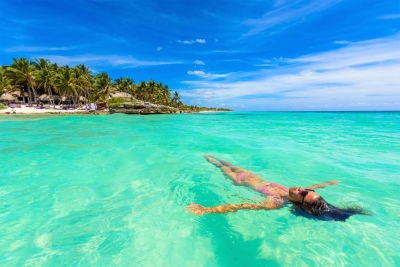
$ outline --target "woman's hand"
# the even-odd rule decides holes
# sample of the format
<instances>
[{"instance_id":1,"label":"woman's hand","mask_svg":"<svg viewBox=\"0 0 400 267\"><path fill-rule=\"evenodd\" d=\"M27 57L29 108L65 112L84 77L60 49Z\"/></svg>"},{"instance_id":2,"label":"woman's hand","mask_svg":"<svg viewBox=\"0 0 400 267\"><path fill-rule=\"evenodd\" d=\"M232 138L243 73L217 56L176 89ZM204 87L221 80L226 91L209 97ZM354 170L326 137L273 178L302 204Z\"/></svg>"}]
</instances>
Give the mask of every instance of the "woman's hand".
<instances>
[{"instance_id":1,"label":"woman's hand","mask_svg":"<svg viewBox=\"0 0 400 267\"><path fill-rule=\"evenodd\" d=\"M187 210L192 213L196 215L204 215L206 213L206 209L205 207L198 204L192 203L191 205L187 206Z\"/></svg>"},{"instance_id":2,"label":"woman's hand","mask_svg":"<svg viewBox=\"0 0 400 267\"><path fill-rule=\"evenodd\" d=\"M315 184L311 186L306 187L306 189L310 189L312 190L320 188L324 188L327 185L336 185L340 183L340 181L338 180L331 180L333 181L328 181L323 183L317 184Z\"/></svg>"}]
</instances>

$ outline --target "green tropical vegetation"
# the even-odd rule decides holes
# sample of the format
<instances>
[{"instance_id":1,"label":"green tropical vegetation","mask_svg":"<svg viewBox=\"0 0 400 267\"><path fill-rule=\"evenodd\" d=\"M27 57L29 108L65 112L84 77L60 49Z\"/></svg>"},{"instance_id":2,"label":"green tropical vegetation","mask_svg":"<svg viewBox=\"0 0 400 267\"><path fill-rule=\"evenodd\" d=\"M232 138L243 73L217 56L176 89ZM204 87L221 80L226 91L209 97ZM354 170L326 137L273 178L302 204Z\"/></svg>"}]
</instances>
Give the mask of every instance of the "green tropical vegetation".
<instances>
[{"instance_id":1,"label":"green tropical vegetation","mask_svg":"<svg viewBox=\"0 0 400 267\"><path fill-rule=\"evenodd\" d=\"M38 58L33 61L23 58L15 58L10 66L0 66L0 95L4 93L18 91L20 96L27 96L29 103L38 103L40 95L47 95L50 105L55 105L57 100L63 99L69 99L75 107L76 106L92 102L106 102L109 107L117 107L128 100L122 97L111 97L114 93L125 93L132 96L132 101L141 101L178 108L190 111L213 110L224 111L229 109L218 109L184 105L177 91L172 92L167 85L153 80L147 81L142 81L137 84L131 77L121 77L113 80L105 71L94 75L90 69L83 64L72 67L67 65L61 66L42 58Z\"/></svg>"}]
</instances>

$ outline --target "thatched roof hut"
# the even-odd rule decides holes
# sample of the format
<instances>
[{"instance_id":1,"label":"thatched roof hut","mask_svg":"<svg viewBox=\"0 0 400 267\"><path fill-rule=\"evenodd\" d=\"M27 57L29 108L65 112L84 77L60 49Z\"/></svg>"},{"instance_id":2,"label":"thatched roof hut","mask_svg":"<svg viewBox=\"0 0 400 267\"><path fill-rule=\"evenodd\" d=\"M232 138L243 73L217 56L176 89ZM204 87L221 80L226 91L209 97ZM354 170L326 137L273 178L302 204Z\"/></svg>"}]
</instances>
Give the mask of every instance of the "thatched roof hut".
<instances>
[{"instance_id":1,"label":"thatched roof hut","mask_svg":"<svg viewBox=\"0 0 400 267\"><path fill-rule=\"evenodd\" d=\"M0 96L0 101L15 101L17 100L16 97L15 97L11 94L9 93L5 93Z\"/></svg>"},{"instance_id":2,"label":"thatched roof hut","mask_svg":"<svg viewBox=\"0 0 400 267\"><path fill-rule=\"evenodd\" d=\"M23 92L22 95L20 90L18 90L14 91L10 92L10 93L12 96L20 98L25 97L29 97L29 94L27 92Z\"/></svg>"},{"instance_id":3,"label":"thatched roof hut","mask_svg":"<svg viewBox=\"0 0 400 267\"><path fill-rule=\"evenodd\" d=\"M70 96L62 96L61 99L61 101L72 101L72 97Z\"/></svg>"},{"instance_id":4,"label":"thatched roof hut","mask_svg":"<svg viewBox=\"0 0 400 267\"><path fill-rule=\"evenodd\" d=\"M44 102L50 101L50 97L46 94L44 94L38 97L40 98L37 98L41 101L46 101Z\"/></svg>"},{"instance_id":5,"label":"thatched roof hut","mask_svg":"<svg viewBox=\"0 0 400 267\"><path fill-rule=\"evenodd\" d=\"M116 93L111 93L111 97L114 98L123 98L131 100L134 97L130 94L125 92L118 92Z\"/></svg>"}]
</instances>

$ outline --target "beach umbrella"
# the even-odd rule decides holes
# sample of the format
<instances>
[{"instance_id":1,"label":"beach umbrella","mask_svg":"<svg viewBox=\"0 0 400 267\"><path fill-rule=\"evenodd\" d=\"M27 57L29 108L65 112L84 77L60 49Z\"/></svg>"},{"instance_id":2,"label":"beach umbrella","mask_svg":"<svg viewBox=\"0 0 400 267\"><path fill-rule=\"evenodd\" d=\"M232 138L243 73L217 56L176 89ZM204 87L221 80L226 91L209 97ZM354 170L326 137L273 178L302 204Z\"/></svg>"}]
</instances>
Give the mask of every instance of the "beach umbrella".
<instances>
[{"instance_id":1,"label":"beach umbrella","mask_svg":"<svg viewBox=\"0 0 400 267\"><path fill-rule=\"evenodd\" d=\"M21 97L21 91L18 90L10 92L11 95L15 97Z\"/></svg>"},{"instance_id":2,"label":"beach umbrella","mask_svg":"<svg viewBox=\"0 0 400 267\"><path fill-rule=\"evenodd\" d=\"M64 104L70 104L74 101L73 100L71 96L62 96L61 98L61 102Z\"/></svg>"},{"instance_id":3,"label":"beach umbrella","mask_svg":"<svg viewBox=\"0 0 400 267\"><path fill-rule=\"evenodd\" d=\"M7 101L15 101L16 99L14 96L9 93L5 93L0 96L0 100Z\"/></svg>"},{"instance_id":4,"label":"beach umbrella","mask_svg":"<svg viewBox=\"0 0 400 267\"><path fill-rule=\"evenodd\" d=\"M50 99L50 97L46 94L44 94L38 97L40 98L37 98L41 101L49 101Z\"/></svg>"}]
</instances>

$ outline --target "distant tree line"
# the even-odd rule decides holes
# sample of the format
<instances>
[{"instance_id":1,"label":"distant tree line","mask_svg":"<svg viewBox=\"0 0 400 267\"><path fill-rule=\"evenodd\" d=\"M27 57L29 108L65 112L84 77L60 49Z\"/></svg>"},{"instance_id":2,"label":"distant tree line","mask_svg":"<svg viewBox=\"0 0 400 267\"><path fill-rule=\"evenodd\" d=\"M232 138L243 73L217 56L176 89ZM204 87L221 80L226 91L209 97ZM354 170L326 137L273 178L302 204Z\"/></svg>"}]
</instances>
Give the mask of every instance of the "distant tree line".
<instances>
[{"instance_id":1,"label":"distant tree line","mask_svg":"<svg viewBox=\"0 0 400 267\"><path fill-rule=\"evenodd\" d=\"M33 61L23 58L15 58L10 66L0 66L0 95L4 93L19 90L21 95L27 94L30 103L38 103L39 96L47 93L50 103L54 105L55 95L59 98L63 96L68 97L72 100L74 104L100 101L105 102L110 99L111 93L122 92L130 94L133 98L157 104L192 110L210 110L210 108L203 108L195 106L187 106L183 104L177 91L171 93L169 87L161 82L158 83L153 80L147 82L142 81L136 85L134 80L128 77L123 77L113 80L106 72L102 72L95 75L84 64L80 64L74 67L64 66L58 66L57 63L52 63L48 60L42 58L38 58ZM217 109L213 108L212 110L229 110L227 109Z\"/></svg>"}]
</instances>

